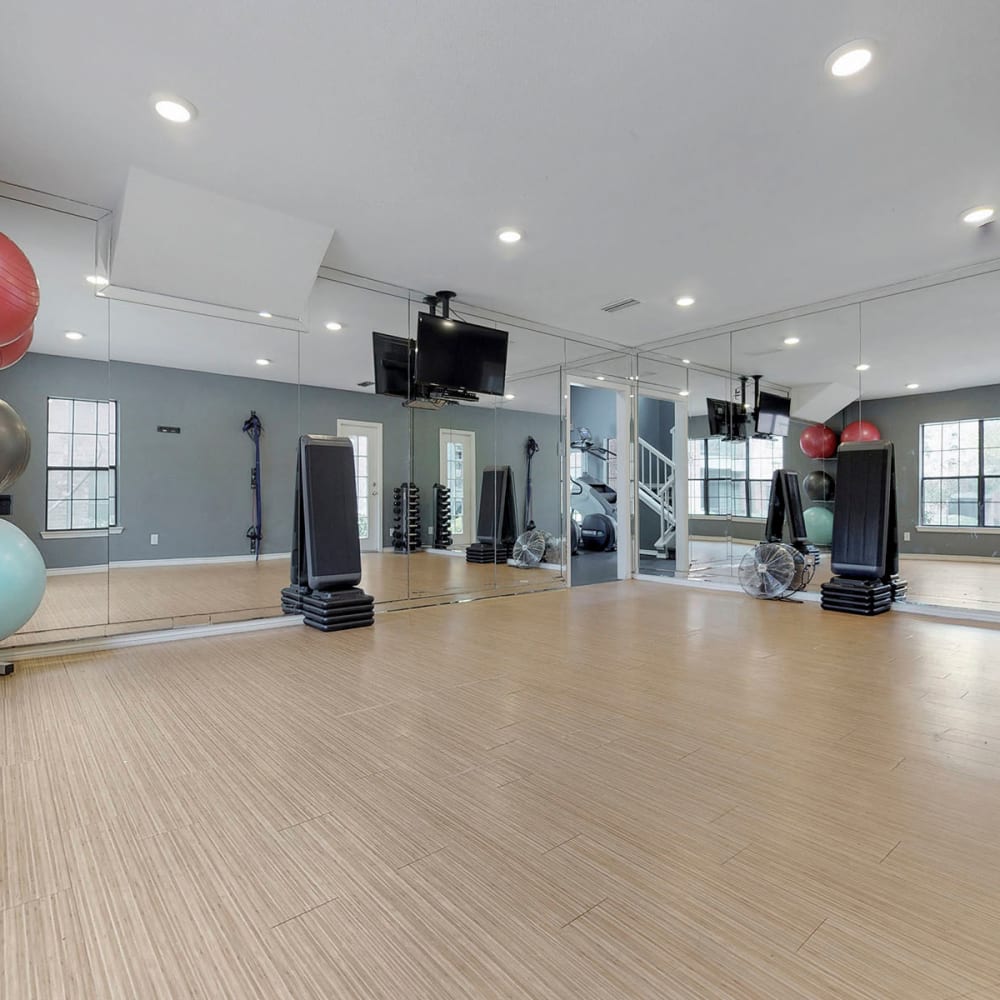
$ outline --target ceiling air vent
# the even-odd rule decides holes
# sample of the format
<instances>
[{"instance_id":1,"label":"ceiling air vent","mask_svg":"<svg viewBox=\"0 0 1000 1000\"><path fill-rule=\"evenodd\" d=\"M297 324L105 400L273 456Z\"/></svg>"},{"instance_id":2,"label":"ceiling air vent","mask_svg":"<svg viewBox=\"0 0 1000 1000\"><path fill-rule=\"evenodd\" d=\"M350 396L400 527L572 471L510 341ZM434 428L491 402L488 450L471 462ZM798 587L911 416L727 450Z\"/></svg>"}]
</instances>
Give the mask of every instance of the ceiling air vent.
<instances>
[{"instance_id":1,"label":"ceiling air vent","mask_svg":"<svg viewBox=\"0 0 1000 1000\"><path fill-rule=\"evenodd\" d=\"M609 313L614 313L640 304L639 300L629 297L609 303L602 307L602 311Z\"/></svg>"}]
</instances>

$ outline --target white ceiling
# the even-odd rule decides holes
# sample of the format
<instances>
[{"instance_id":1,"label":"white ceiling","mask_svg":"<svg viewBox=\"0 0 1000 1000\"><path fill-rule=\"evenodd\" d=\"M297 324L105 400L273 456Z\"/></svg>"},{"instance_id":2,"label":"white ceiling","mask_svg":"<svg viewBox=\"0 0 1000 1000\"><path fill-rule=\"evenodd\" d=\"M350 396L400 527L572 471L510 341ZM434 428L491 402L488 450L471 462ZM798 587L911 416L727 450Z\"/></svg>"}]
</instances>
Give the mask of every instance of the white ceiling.
<instances>
[{"instance_id":1,"label":"white ceiling","mask_svg":"<svg viewBox=\"0 0 1000 1000\"><path fill-rule=\"evenodd\" d=\"M1000 202L1000 132L995 128L1000 10L995 0L907 3L896 0L669 0L590 0L548 5L532 0L424 0L419 4L287 0L278 11L176 0L165 17L127 0L92 5L36 0L8 10L0 42L0 178L113 207L132 165L336 229L327 263L415 288L456 287L467 300L622 343L638 344L1000 255L995 227L974 231L957 222L961 210L980 201ZM838 45L858 36L878 39L878 60L861 81L834 81L824 73L824 59ZM197 104L201 116L187 128L172 127L150 113L149 97L167 89ZM524 227L523 243L504 248L493 235L505 223ZM642 306L607 317L601 304L634 295ZM687 313L672 304L682 291L699 300Z\"/></svg>"}]
</instances>

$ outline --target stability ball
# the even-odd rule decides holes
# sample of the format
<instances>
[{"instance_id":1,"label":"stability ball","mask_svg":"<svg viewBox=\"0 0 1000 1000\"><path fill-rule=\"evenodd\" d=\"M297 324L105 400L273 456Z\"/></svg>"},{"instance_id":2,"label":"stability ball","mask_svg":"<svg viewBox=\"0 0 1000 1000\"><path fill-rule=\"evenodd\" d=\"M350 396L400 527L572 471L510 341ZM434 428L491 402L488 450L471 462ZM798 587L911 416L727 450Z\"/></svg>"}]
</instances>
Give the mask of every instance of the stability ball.
<instances>
[{"instance_id":1,"label":"stability ball","mask_svg":"<svg viewBox=\"0 0 1000 1000\"><path fill-rule=\"evenodd\" d=\"M816 545L828 546L832 543L833 527L833 513L826 508L813 506L804 509L804 518L808 540Z\"/></svg>"},{"instance_id":2,"label":"stability ball","mask_svg":"<svg viewBox=\"0 0 1000 1000\"><path fill-rule=\"evenodd\" d=\"M40 605L46 585L46 569L39 551L22 531L8 521L0 519L0 641L12 635L30 619Z\"/></svg>"},{"instance_id":3,"label":"stability ball","mask_svg":"<svg viewBox=\"0 0 1000 1000\"><path fill-rule=\"evenodd\" d=\"M802 483L803 492L812 501L829 501L834 499L835 491L835 483L833 477L821 470L815 470L806 475Z\"/></svg>"},{"instance_id":4,"label":"stability ball","mask_svg":"<svg viewBox=\"0 0 1000 1000\"><path fill-rule=\"evenodd\" d=\"M4 346L19 338L34 321L39 307L39 286L33 269L27 258L17 245L5 235L0 232L0 346Z\"/></svg>"},{"instance_id":5,"label":"stability ball","mask_svg":"<svg viewBox=\"0 0 1000 1000\"><path fill-rule=\"evenodd\" d=\"M0 400L0 494L5 493L8 489L24 472L29 462L31 450L30 437L27 428L15 410L6 401Z\"/></svg>"},{"instance_id":6,"label":"stability ball","mask_svg":"<svg viewBox=\"0 0 1000 1000\"><path fill-rule=\"evenodd\" d=\"M841 442L852 442L877 441L881 439L880 431L875 425L866 421L860 420L847 425L844 429L841 435Z\"/></svg>"},{"instance_id":7,"label":"stability ball","mask_svg":"<svg viewBox=\"0 0 1000 1000\"><path fill-rule=\"evenodd\" d=\"M835 454L837 446L837 436L830 428L822 424L816 424L808 427L800 434L799 442L801 451L808 457L816 459L830 458Z\"/></svg>"},{"instance_id":8,"label":"stability ball","mask_svg":"<svg viewBox=\"0 0 1000 1000\"><path fill-rule=\"evenodd\" d=\"M29 326L20 336L8 345L0 346L0 370L8 368L19 362L31 345L33 338L33 326Z\"/></svg>"}]
</instances>

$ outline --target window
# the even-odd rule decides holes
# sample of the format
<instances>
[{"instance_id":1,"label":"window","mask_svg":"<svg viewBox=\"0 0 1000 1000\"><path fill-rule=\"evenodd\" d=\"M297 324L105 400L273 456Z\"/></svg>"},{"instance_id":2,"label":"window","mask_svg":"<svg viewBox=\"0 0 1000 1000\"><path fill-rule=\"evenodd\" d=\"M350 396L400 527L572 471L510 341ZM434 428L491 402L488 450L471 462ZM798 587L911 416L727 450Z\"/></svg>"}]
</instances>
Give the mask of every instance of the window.
<instances>
[{"instance_id":1,"label":"window","mask_svg":"<svg viewBox=\"0 0 1000 1000\"><path fill-rule=\"evenodd\" d=\"M60 398L48 398L46 531L106 529L117 524L117 405L115 401L101 401Z\"/></svg>"},{"instance_id":2,"label":"window","mask_svg":"<svg viewBox=\"0 0 1000 1000\"><path fill-rule=\"evenodd\" d=\"M450 491L452 523L451 530L453 535L458 536L465 535L464 515L465 497L464 442L449 439L446 444L446 480L445 484Z\"/></svg>"},{"instance_id":3,"label":"window","mask_svg":"<svg viewBox=\"0 0 1000 1000\"><path fill-rule=\"evenodd\" d=\"M570 465L569 470L571 479L577 479L584 473L584 456L582 452L578 450L570 450Z\"/></svg>"},{"instance_id":4,"label":"window","mask_svg":"<svg viewBox=\"0 0 1000 1000\"><path fill-rule=\"evenodd\" d=\"M921 424L921 524L927 526L1000 527L1000 419L987 419Z\"/></svg>"},{"instance_id":5,"label":"window","mask_svg":"<svg viewBox=\"0 0 1000 1000\"><path fill-rule=\"evenodd\" d=\"M721 515L761 518L766 517L773 472L782 467L784 439L751 438L745 441L728 441L711 438L707 439L690 439L688 443L688 511L690 516Z\"/></svg>"},{"instance_id":6,"label":"window","mask_svg":"<svg viewBox=\"0 0 1000 1000\"><path fill-rule=\"evenodd\" d=\"M362 542L369 538L369 478L368 463L369 459L368 450L368 436L352 434L347 436L352 444L355 460L355 472L358 515L358 524L359 538Z\"/></svg>"}]
</instances>

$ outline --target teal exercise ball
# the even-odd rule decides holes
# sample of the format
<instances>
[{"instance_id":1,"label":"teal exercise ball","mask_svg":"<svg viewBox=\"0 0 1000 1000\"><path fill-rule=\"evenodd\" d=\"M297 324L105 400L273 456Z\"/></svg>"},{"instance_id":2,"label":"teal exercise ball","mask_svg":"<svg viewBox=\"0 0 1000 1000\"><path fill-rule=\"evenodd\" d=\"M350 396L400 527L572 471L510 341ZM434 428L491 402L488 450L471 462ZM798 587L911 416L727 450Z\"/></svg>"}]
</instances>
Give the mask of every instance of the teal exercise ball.
<instances>
[{"instance_id":1,"label":"teal exercise ball","mask_svg":"<svg viewBox=\"0 0 1000 1000\"><path fill-rule=\"evenodd\" d=\"M825 507L813 506L804 509L804 517L808 540L815 545L824 546L829 546L832 542L834 514Z\"/></svg>"},{"instance_id":2,"label":"teal exercise ball","mask_svg":"<svg viewBox=\"0 0 1000 1000\"><path fill-rule=\"evenodd\" d=\"M9 521L0 519L0 641L12 635L28 622L41 603L46 585L46 567L39 551L27 536Z\"/></svg>"}]
</instances>

